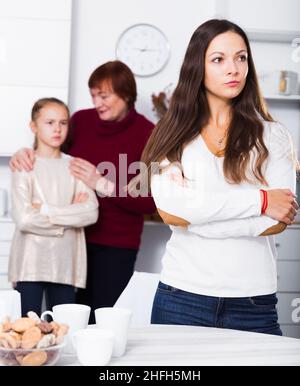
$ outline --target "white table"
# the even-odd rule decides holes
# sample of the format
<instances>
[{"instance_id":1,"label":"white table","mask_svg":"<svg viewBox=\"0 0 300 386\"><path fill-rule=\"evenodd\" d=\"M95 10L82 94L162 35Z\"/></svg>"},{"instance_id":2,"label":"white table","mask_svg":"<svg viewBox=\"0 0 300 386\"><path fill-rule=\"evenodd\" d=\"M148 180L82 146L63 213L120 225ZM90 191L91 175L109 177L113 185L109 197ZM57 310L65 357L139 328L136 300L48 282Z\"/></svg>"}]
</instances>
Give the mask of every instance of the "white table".
<instances>
[{"instance_id":1,"label":"white table","mask_svg":"<svg viewBox=\"0 0 300 386\"><path fill-rule=\"evenodd\" d=\"M300 365L300 339L239 331L235 330L188 326L150 325L152 326L131 329L129 333L126 354L120 358L112 358L108 365L115 366L135 366L188 365L192 366L231 365ZM63 356L56 365L78 365L76 358Z\"/></svg>"}]
</instances>

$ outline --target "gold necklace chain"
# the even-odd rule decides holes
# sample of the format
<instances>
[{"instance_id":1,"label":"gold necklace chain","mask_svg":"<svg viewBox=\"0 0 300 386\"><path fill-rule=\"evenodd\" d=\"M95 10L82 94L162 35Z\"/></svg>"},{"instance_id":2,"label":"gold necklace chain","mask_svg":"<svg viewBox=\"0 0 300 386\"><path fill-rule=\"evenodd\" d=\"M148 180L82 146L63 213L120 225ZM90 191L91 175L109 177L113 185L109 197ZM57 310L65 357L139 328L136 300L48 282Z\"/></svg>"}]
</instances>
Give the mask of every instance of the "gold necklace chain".
<instances>
[{"instance_id":1,"label":"gold necklace chain","mask_svg":"<svg viewBox=\"0 0 300 386\"><path fill-rule=\"evenodd\" d=\"M227 132L225 132L226 133L222 136L224 137L219 138L217 141L219 147L221 147L222 143L224 140L227 134Z\"/></svg>"}]
</instances>

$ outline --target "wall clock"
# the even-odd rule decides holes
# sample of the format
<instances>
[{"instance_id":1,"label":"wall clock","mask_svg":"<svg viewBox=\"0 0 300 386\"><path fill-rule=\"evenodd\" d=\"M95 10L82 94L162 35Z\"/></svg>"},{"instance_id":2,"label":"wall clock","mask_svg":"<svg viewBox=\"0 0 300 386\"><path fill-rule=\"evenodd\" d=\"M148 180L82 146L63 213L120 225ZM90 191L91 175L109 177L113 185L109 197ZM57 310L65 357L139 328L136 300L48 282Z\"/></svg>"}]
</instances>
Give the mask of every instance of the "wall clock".
<instances>
[{"instance_id":1,"label":"wall clock","mask_svg":"<svg viewBox=\"0 0 300 386\"><path fill-rule=\"evenodd\" d=\"M163 69L169 60L170 54L170 46L167 38L163 32L154 25L143 23L133 25L125 30L121 35L116 44L116 57L120 60L128 65L135 75L144 77L154 75Z\"/></svg>"}]
</instances>

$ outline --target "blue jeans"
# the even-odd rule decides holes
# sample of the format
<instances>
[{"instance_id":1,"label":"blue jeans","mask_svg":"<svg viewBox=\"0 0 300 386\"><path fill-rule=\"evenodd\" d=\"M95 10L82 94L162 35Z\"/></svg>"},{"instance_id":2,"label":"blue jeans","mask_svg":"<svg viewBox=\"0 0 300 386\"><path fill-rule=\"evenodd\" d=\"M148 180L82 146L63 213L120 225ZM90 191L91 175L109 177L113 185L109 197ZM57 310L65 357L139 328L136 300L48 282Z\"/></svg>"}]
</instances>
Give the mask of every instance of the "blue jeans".
<instances>
[{"instance_id":1,"label":"blue jeans","mask_svg":"<svg viewBox=\"0 0 300 386\"><path fill-rule=\"evenodd\" d=\"M276 294L238 298L221 298L217 297L200 295L184 291L160 282L155 295L152 311L151 324L175 324L225 328L277 335L282 335L280 327L278 323L278 317L276 308L277 300Z\"/></svg>"}]
</instances>

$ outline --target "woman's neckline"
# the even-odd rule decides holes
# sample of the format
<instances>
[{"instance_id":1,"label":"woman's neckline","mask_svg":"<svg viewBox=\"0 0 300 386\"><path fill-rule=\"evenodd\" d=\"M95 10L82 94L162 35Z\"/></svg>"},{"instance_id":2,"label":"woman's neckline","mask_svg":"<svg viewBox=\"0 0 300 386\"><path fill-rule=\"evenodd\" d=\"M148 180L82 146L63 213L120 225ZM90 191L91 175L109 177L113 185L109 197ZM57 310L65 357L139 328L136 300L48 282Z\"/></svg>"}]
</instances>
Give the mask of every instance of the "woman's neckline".
<instances>
[{"instance_id":1,"label":"woman's neckline","mask_svg":"<svg viewBox=\"0 0 300 386\"><path fill-rule=\"evenodd\" d=\"M201 133L199 135L204 147L206 150L206 152L210 154L213 158L224 159L224 155L220 156L221 155L218 155L211 150L210 149L207 144Z\"/></svg>"},{"instance_id":2,"label":"woman's neckline","mask_svg":"<svg viewBox=\"0 0 300 386\"><path fill-rule=\"evenodd\" d=\"M97 115L98 127L97 129L100 134L105 135L113 135L123 131L131 127L132 124L136 118L137 114L135 107L131 108L127 114L122 120L118 121L105 121L100 119L96 110L94 111Z\"/></svg>"}]
</instances>

